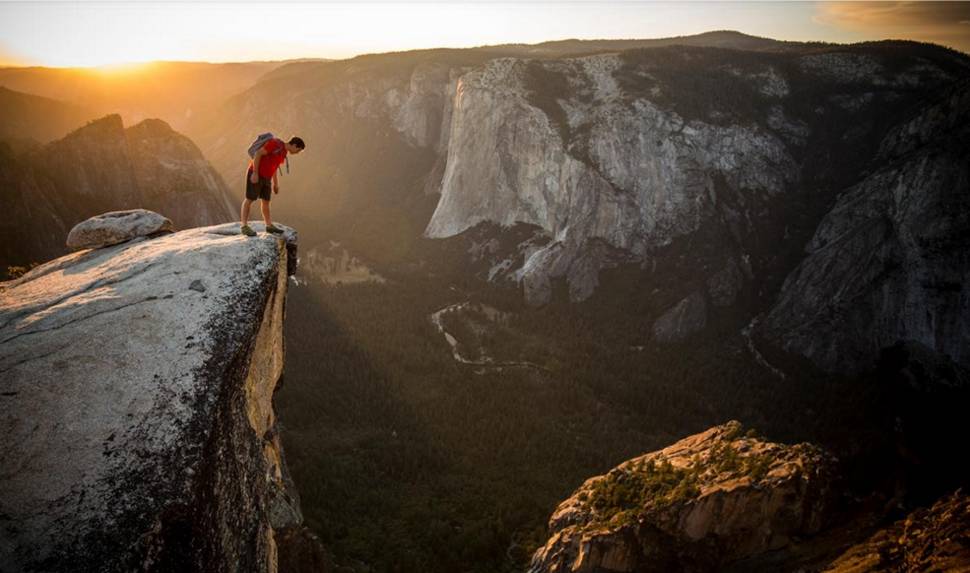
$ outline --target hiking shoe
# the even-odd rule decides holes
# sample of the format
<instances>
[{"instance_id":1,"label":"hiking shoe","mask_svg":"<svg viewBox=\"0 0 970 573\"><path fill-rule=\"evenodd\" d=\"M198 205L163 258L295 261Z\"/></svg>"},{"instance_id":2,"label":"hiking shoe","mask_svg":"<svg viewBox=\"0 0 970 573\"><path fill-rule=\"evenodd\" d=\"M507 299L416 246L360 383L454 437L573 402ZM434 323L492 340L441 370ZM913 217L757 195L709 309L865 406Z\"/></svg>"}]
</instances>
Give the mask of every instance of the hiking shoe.
<instances>
[{"instance_id":1,"label":"hiking shoe","mask_svg":"<svg viewBox=\"0 0 970 573\"><path fill-rule=\"evenodd\" d=\"M240 229L240 230L242 234L247 236L252 237L256 236L256 232L248 225L242 225Z\"/></svg>"},{"instance_id":2,"label":"hiking shoe","mask_svg":"<svg viewBox=\"0 0 970 573\"><path fill-rule=\"evenodd\" d=\"M277 234L281 234L284 232L283 229L279 228L272 224L266 226L266 232Z\"/></svg>"}]
</instances>

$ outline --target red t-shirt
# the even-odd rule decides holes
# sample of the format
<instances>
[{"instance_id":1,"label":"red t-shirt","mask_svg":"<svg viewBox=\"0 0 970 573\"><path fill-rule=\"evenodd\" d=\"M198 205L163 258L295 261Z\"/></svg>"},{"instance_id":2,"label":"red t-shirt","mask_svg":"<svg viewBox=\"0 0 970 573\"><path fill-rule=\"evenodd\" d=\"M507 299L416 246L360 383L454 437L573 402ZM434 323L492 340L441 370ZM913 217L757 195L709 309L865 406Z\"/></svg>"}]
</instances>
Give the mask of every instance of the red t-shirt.
<instances>
[{"instance_id":1,"label":"red t-shirt","mask_svg":"<svg viewBox=\"0 0 970 573\"><path fill-rule=\"evenodd\" d=\"M274 138L266 142L261 148L267 153L260 158L259 169L259 175L263 178L271 179L276 171L286 158L287 152L284 142L282 140ZM253 163L251 160L247 173L252 173Z\"/></svg>"}]
</instances>

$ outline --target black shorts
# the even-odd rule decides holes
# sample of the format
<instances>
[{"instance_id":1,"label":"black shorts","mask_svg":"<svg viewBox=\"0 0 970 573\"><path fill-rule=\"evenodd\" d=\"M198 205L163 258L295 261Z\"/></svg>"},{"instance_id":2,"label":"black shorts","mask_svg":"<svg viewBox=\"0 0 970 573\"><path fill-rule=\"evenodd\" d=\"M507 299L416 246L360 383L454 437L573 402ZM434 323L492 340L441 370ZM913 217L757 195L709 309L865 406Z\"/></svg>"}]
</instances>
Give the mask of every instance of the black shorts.
<instances>
[{"instance_id":1,"label":"black shorts","mask_svg":"<svg viewBox=\"0 0 970 573\"><path fill-rule=\"evenodd\" d=\"M272 193L271 188L272 184L272 180L268 178L259 177L259 181L257 184L253 184L250 178L250 173L247 173L246 178L246 198L254 201L258 198L270 202Z\"/></svg>"}]
</instances>

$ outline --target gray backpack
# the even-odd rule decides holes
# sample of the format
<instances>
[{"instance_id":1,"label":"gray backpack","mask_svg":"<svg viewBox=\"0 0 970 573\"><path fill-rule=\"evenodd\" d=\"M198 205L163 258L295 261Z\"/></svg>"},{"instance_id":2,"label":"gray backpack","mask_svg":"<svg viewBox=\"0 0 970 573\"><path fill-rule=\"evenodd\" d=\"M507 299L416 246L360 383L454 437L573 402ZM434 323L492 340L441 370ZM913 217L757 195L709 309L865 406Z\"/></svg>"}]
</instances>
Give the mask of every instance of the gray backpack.
<instances>
[{"instance_id":1,"label":"gray backpack","mask_svg":"<svg viewBox=\"0 0 970 573\"><path fill-rule=\"evenodd\" d=\"M248 147L248 154L251 159L255 157L256 153L269 141L276 138L271 132L267 132L258 135L254 142ZM289 173L288 157L286 157L286 172Z\"/></svg>"}]
</instances>

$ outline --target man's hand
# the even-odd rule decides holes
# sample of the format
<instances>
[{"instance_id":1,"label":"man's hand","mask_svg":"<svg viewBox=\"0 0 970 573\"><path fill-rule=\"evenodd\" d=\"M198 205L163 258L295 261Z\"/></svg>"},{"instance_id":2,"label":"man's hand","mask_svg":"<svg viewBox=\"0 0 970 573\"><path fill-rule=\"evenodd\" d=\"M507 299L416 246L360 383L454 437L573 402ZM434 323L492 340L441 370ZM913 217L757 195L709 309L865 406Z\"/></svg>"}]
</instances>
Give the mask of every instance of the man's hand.
<instances>
[{"instance_id":1,"label":"man's hand","mask_svg":"<svg viewBox=\"0 0 970 573\"><path fill-rule=\"evenodd\" d=\"M273 187L273 192L274 194L278 194L279 192L279 184L274 182Z\"/></svg>"},{"instance_id":2,"label":"man's hand","mask_svg":"<svg viewBox=\"0 0 970 573\"><path fill-rule=\"evenodd\" d=\"M256 184L258 184L259 180L259 176L258 175L255 171L251 174L250 179L251 183Z\"/></svg>"}]
</instances>

